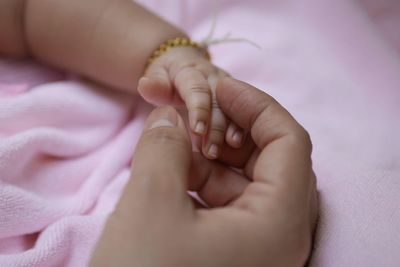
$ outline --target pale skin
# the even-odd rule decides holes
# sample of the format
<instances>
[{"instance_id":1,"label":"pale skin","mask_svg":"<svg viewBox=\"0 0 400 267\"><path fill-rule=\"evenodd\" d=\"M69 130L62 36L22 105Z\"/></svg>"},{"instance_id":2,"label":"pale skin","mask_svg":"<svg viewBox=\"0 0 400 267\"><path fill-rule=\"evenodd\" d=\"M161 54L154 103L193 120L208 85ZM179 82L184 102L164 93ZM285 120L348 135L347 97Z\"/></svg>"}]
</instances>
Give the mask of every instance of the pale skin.
<instances>
[{"instance_id":1,"label":"pale skin","mask_svg":"<svg viewBox=\"0 0 400 267\"><path fill-rule=\"evenodd\" d=\"M262 267L269 266L280 267L303 266L310 252L317 213L315 177L311 165L311 144L307 132L270 96L247 84L226 77L217 84L217 99L223 112L238 125L249 131L249 137L240 149L223 146L219 162L207 160L191 151L191 141L181 118L172 107L157 108L149 117L137 147L132 164L132 176L115 211L110 217L93 256L90 266L157 266L170 267L181 266L204 267ZM191 200L186 193L188 189L196 191L209 208L205 209Z\"/></svg>"},{"instance_id":2,"label":"pale skin","mask_svg":"<svg viewBox=\"0 0 400 267\"><path fill-rule=\"evenodd\" d=\"M215 99L215 91L209 82L210 78L218 79L227 76L226 73L209 62L199 50L191 47L181 47L172 49L157 59L145 70L146 63L152 52L161 44L171 38L188 36L183 32L130 0L91 0L79 1L59 0L55 1L49 0L32 1L28 0L1 0L0 5L0 53L18 58L33 57L40 61L81 75L111 88L123 90L136 94L138 90L146 100L154 104L186 105L189 116L189 124L192 132L203 138L202 151L207 158L213 159L218 158L220 148L224 141L234 147L240 147L244 138L244 131L232 123L228 124Z\"/></svg>"},{"instance_id":3,"label":"pale skin","mask_svg":"<svg viewBox=\"0 0 400 267\"><path fill-rule=\"evenodd\" d=\"M186 36L185 33L129 0L91 0L81 1L59 0L2 0L0 4L0 53L4 56L19 58L31 57L56 67L79 74L113 90L123 90L134 94L138 92L149 102L160 105L186 105L189 116L189 125L192 132L203 137L202 148L203 156L191 152L191 141L180 117L172 107L156 109L150 116L134 157L132 176L116 209L110 217L91 260L90 266L302 266L309 254L316 217L316 199L315 178L311 165L311 143L305 130L272 98L247 84L228 78L226 73L209 62L194 48L173 48L157 59L145 70L146 60L156 48L167 39ZM201 210L186 194L187 189L197 191L210 208ZM218 161L209 161L202 156Z\"/></svg>"}]
</instances>

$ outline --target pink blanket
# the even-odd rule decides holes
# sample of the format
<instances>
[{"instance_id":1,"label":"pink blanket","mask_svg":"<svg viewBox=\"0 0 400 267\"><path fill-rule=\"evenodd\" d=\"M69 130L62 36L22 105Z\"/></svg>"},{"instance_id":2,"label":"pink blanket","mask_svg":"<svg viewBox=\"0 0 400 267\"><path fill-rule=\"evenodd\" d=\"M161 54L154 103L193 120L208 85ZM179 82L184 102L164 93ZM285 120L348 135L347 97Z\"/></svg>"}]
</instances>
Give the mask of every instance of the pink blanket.
<instances>
[{"instance_id":1,"label":"pink blanket","mask_svg":"<svg viewBox=\"0 0 400 267\"><path fill-rule=\"evenodd\" d=\"M263 47L261 51L245 44L225 44L211 48L214 61L236 77L252 83L277 98L310 132L314 145L313 160L318 179L320 198L320 219L311 266L400 266L400 153L400 2L396 0L367 1L289 0L230 1L224 0L216 5L219 10L217 36L232 30L233 35L250 39ZM145 117L149 109L139 99L79 81L34 63L0 60L0 266L85 266L101 230L106 217L112 210L129 176L129 163ZM181 1L143 0L150 9L155 9L168 20L183 26L196 38L204 37L209 29L214 1Z\"/></svg>"}]
</instances>

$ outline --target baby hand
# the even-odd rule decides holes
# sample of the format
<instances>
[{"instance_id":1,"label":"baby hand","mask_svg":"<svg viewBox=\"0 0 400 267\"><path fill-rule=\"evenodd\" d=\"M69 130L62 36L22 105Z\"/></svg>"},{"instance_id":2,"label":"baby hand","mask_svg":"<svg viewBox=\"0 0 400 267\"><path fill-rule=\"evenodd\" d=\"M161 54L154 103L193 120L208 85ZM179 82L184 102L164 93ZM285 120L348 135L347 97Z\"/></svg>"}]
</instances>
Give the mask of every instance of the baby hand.
<instances>
[{"instance_id":1,"label":"baby hand","mask_svg":"<svg viewBox=\"0 0 400 267\"><path fill-rule=\"evenodd\" d=\"M156 105L173 105L177 106L184 103L188 111L190 128L192 132L203 137L202 147L202 151L205 156L210 159L214 159L218 157L220 148L225 139L231 147L240 147L243 142L244 136L244 131L231 122L227 127L228 122L219 107L216 98L215 90L218 79L229 75L226 72L213 65L199 50L193 47L185 47L173 47L157 58L148 66L144 76L139 80L138 91L146 101Z\"/></svg>"}]
</instances>

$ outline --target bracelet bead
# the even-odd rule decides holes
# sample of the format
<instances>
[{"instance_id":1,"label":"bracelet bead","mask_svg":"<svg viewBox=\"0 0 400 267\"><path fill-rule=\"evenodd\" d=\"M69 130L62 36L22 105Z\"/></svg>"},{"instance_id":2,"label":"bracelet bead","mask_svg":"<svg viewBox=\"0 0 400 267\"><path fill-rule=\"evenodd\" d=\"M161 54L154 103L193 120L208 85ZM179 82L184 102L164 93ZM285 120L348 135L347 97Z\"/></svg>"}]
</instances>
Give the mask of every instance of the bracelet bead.
<instances>
[{"instance_id":1,"label":"bracelet bead","mask_svg":"<svg viewBox=\"0 0 400 267\"><path fill-rule=\"evenodd\" d=\"M193 47L197 49L204 54L205 57L209 60L211 60L211 57L206 47L188 38L182 37L178 37L176 38L170 39L165 42L158 47L151 55L148 59L146 64L146 68L157 58L159 57L171 48L175 47L184 46L188 46Z\"/></svg>"}]
</instances>

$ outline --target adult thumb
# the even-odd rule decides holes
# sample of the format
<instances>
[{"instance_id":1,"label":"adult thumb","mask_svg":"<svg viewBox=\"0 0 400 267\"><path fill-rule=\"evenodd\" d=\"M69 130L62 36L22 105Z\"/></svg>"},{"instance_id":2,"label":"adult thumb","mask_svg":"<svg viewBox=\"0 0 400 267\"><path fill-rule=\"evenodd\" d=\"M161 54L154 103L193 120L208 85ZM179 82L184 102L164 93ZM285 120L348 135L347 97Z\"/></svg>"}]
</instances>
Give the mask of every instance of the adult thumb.
<instances>
[{"instance_id":1,"label":"adult thumb","mask_svg":"<svg viewBox=\"0 0 400 267\"><path fill-rule=\"evenodd\" d=\"M150 115L145 125L145 128L139 141L136 149L132 163L132 171L131 180L127 186L126 190L130 190L129 195L131 206L134 202L137 208L148 210L159 215L164 214L168 216L183 208L192 208L190 199L187 194L187 188L188 178L190 170L192 150L191 142L183 121L174 108L170 107L162 107L154 110Z\"/></svg>"}]
</instances>

